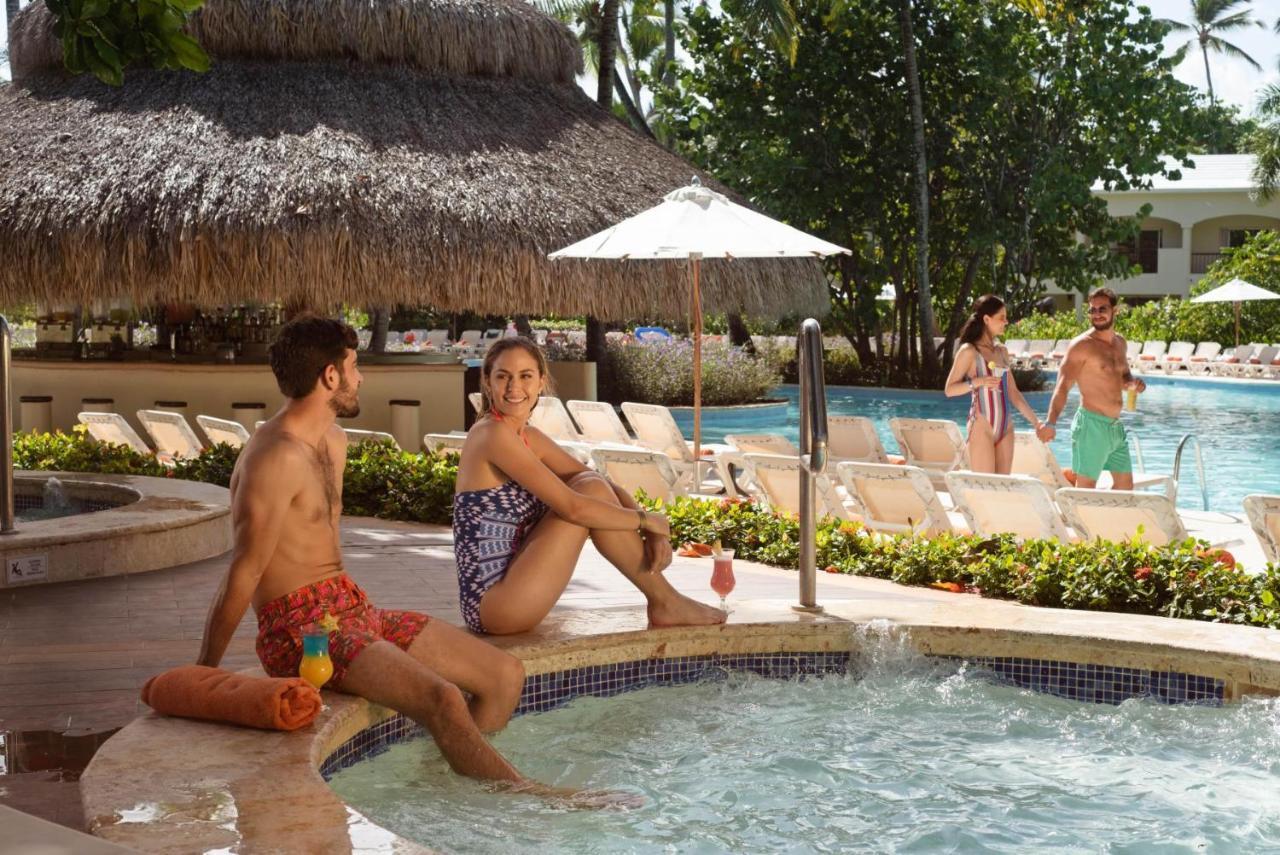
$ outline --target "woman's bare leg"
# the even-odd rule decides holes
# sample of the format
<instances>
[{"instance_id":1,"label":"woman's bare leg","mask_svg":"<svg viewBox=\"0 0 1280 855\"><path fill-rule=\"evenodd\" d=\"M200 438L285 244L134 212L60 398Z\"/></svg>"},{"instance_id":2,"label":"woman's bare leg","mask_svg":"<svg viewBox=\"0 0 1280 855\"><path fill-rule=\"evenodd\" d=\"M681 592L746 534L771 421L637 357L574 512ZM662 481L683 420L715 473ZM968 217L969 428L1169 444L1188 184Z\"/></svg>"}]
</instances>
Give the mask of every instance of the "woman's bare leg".
<instances>
[{"instance_id":1,"label":"woman's bare leg","mask_svg":"<svg viewBox=\"0 0 1280 855\"><path fill-rule=\"evenodd\" d=\"M1011 474L1015 447L1015 437L1014 432L1011 428L994 448L995 473L1006 475Z\"/></svg>"},{"instance_id":2,"label":"woman's bare leg","mask_svg":"<svg viewBox=\"0 0 1280 855\"><path fill-rule=\"evenodd\" d=\"M970 471L982 473L996 473L996 452L989 423L983 417L970 418L968 429L968 448Z\"/></svg>"},{"instance_id":3,"label":"woman's bare leg","mask_svg":"<svg viewBox=\"0 0 1280 855\"><path fill-rule=\"evenodd\" d=\"M534 528L511 564L504 578L486 592L480 603L480 619L490 634L511 634L530 630L543 620L565 590L578 561L589 531L549 512ZM590 534L598 550L643 593L648 601L649 620L656 625L687 625L720 623L726 618L722 611L697 602L676 592L662 574L644 572L644 547L637 532L625 531L595 531ZM610 486L601 477L584 474L570 483L574 488L602 501L618 502Z\"/></svg>"}]
</instances>

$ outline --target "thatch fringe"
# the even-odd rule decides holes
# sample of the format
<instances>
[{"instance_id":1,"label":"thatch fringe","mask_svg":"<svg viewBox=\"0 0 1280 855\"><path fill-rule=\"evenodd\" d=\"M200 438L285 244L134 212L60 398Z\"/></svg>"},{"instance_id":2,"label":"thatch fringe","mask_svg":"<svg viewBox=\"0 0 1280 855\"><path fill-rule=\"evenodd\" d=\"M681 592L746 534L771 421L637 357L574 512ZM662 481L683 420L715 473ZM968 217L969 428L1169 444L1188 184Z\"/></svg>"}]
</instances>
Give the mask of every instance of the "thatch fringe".
<instances>
[{"instance_id":1,"label":"thatch fringe","mask_svg":"<svg viewBox=\"0 0 1280 855\"><path fill-rule=\"evenodd\" d=\"M688 297L688 267L666 262L550 262L545 255L655 204L694 172L687 163L635 134L591 102L574 83L548 85L513 79L444 77L389 64L221 62L205 75L133 69L126 86L113 90L90 78L44 73L0 89L0 301L88 302L129 295L137 304L182 299L210 306L270 297L309 305L409 303L496 313L525 312L588 313L607 318L685 314ZM818 309L826 303L825 281L818 261L743 261L703 263L706 308L766 315Z\"/></svg>"},{"instance_id":2,"label":"thatch fringe","mask_svg":"<svg viewBox=\"0 0 1280 855\"><path fill-rule=\"evenodd\" d=\"M210 0L193 16L189 31L215 59L236 58L298 60L352 59L360 62L402 64L446 74L520 78L553 83L569 83L582 69L581 51L568 28L519 0L265 0ZM61 47L52 30L53 18L42 0L37 0L17 16L11 38L11 62L15 79L61 65Z\"/></svg>"}]
</instances>

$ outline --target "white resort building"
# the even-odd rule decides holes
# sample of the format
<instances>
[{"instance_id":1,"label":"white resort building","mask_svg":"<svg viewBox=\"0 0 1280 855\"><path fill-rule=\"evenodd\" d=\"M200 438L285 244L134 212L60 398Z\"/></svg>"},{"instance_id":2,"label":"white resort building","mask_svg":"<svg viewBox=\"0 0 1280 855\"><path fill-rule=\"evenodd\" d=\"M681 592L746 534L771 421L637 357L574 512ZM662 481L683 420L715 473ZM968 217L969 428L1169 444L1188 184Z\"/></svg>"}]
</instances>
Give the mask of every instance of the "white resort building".
<instances>
[{"instance_id":1,"label":"white resort building","mask_svg":"<svg viewBox=\"0 0 1280 855\"><path fill-rule=\"evenodd\" d=\"M1131 304L1168 296L1188 297L1192 285L1221 257L1224 248L1241 245L1251 233L1264 229L1280 229L1280 197L1264 202L1256 197L1252 176L1255 160L1252 155L1194 155L1194 167L1182 167L1179 181L1157 176L1149 190L1107 191L1097 184L1092 191L1106 201L1112 216L1134 216L1145 203L1153 206L1150 216L1142 223L1137 244L1121 248L1143 272L1125 279L1108 280L1105 284ZM1067 294L1051 285L1049 292L1061 305L1080 304L1084 299L1078 294Z\"/></svg>"}]
</instances>

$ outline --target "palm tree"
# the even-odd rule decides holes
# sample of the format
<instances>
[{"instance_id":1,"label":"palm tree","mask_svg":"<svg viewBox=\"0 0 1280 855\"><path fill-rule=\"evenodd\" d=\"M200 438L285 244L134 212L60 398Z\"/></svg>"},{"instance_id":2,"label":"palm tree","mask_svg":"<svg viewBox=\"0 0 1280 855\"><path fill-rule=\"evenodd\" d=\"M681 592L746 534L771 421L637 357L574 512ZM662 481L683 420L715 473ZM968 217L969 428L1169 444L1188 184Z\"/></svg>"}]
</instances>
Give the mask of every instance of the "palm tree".
<instances>
[{"instance_id":1,"label":"palm tree","mask_svg":"<svg viewBox=\"0 0 1280 855\"><path fill-rule=\"evenodd\" d=\"M1265 25L1259 20L1252 18L1248 0L1189 0L1192 20L1191 24L1169 19L1158 19L1170 27L1172 31L1194 33L1194 37L1181 50L1185 56L1186 49L1198 43L1204 62L1207 86L1211 102L1215 100L1208 56L1209 52L1221 53L1244 60L1256 70L1261 70L1260 64L1240 48L1217 35L1219 33ZM1231 11L1242 4L1246 7L1238 11Z\"/></svg>"},{"instance_id":2,"label":"palm tree","mask_svg":"<svg viewBox=\"0 0 1280 855\"><path fill-rule=\"evenodd\" d=\"M1259 124L1246 140L1247 149L1257 157L1253 177L1259 197L1267 201L1280 191L1280 84L1272 84L1264 88L1256 110Z\"/></svg>"}]
</instances>

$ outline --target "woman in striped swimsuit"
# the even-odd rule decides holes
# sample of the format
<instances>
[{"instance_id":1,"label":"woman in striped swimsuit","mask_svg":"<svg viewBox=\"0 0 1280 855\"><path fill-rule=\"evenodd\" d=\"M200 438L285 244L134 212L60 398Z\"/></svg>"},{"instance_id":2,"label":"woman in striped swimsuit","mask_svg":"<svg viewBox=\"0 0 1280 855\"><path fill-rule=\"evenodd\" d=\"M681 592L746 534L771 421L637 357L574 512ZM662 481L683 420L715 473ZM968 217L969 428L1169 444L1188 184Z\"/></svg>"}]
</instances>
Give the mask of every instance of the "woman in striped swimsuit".
<instances>
[{"instance_id":1,"label":"woman in striped swimsuit","mask_svg":"<svg viewBox=\"0 0 1280 855\"><path fill-rule=\"evenodd\" d=\"M968 426L969 469L976 472L1007 474L1011 473L1014 450L1012 407L1016 407L1041 435L1043 425L1017 388L1006 349L995 342L1009 324L1003 300L988 294L977 301L960 334L961 347L956 353L944 391L948 398L968 394L972 397Z\"/></svg>"},{"instance_id":2,"label":"woman in striped swimsuit","mask_svg":"<svg viewBox=\"0 0 1280 855\"><path fill-rule=\"evenodd\" d=\"M672 557L668 520L662 514L643 511L629 494L580 463L540 431L526 424L550 380L545 356L535 344L524 338L505 338L488 349L481 371L482 413L462 448L454 504L454 542L462 616L472 631L494 634L518 633L534 628L550 611L567 586L587 538L647 598L649 623L662 626L723 623L725 613L677 593L662 573Z\"/></svg>"}]
</instances>

